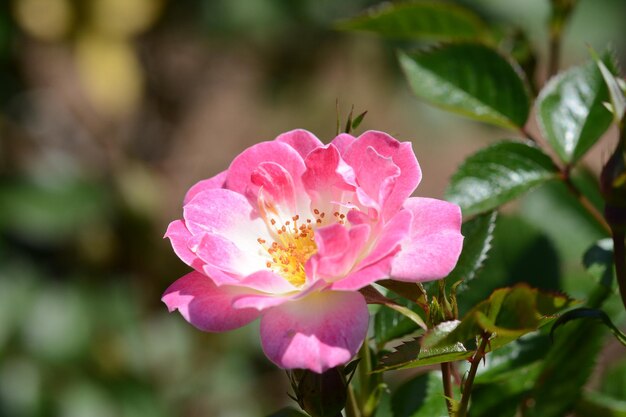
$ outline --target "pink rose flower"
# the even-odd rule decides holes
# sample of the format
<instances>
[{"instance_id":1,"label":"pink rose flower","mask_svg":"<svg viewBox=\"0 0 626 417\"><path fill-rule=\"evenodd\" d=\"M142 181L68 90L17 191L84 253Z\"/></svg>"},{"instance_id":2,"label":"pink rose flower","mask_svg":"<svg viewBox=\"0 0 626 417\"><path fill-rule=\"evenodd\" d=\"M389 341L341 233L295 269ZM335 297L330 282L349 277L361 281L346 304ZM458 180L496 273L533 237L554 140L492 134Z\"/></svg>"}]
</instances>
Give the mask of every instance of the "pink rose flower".
<instances>
[{"instance_id":1,"label":"pink rose flower","mask_svg":"<svg viewBox=\"0 0 626 417\"><path fill-rule=\"evenodd\" d=\"M356 138L342 133L326 146L309 131L295 130L281 135L273 141L256 144L237 156L227 170L192 187L184 199L183 219L171 222L166 233L177 255L194 270L178 280L166 290L162 299L171 311L178 309L185 319L202 331L217 332L238 328L260 317L260 328L263 350L270 360L283 369L305 368L319 373L347 362L355 355L367 332L369 316L365 299L358 290L378 280L389 278L414 283L444 278L455 266L462 247L461 216L459 206L440 200L410 196L420 182L421 172L410 142L401 143L383 132L369 131Z\"/></svg>"}]
</instances>

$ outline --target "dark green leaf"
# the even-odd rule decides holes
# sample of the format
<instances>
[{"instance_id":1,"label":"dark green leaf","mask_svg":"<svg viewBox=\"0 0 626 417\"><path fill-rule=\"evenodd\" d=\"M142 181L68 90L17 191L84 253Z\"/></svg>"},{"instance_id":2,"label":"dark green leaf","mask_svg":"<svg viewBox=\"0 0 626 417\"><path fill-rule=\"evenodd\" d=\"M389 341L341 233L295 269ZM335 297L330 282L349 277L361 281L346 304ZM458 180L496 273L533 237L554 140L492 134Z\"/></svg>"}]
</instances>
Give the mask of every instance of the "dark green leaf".
<instances>
[{"instance_id":1,"label":"dark green leaf","mask_svg":"<svg viewBox=\"0 0 626 417\"><path fill-rule=\"evenodd\" d=\"M530 102L528 90L520 68L496 51L484 45L462 43L447 45L410 54L400 53L399 59L413 92L419 97L441 108L481 121L512 129L518 129L524 125L529 114Z\"/></svg>"},{"instance_id":2,"label":"dark green leaf","mask_svg":"<svg viewBox=\"0 0 626 417\"><path fill-rule=\"evenodd\" d=\"M447 284L453 284L459 280L463 280L463 284L458 289L460 291L467 287L467 283L475 277L477 272L483 265L491 248L491 244L496 223L497 216L497 212L493 212L478 216L466 222L462 226L462 233L465 238L464 240L462 252L454 269L446 278Z\"/></svg>"},{"instance_id":3,"label":"dark green leaf","mask_svg":"<svg viewBox=\"0 0 626 417\"><path fill-rule=\"evenodd\" d=\"M400 386L392 395L391 400L391 406L394 417L446 417L448 416L441 378L436 372L427 373L419 375ZM456 395L458 398L458 391Z\"/></svg>"},{"instance_id":4,"label":"dark green leaf","mask_svg":"<svg viewBox=\"0 0 626 417\"><path fill-rule=\"evenodd\" d=\"M600 391L605 395L626 400L626 356L624 356L618 361L611 361L611 366L607 368L603 376Z\"/></svg>"},{"instance_id":5,"label":"dark green leaf","mask_svg":"<svg viewBox=\"0 0 626 417\"><path fill-rule=\"evenodd\" d=\"M460 40L481 39L485 33L484 25L477 15L466 9L456 5L432 1L420 1L407 3L388 3L369 10L363 15L340 22L337 27L342 30L363 31L372 32L387 38L404 39L453 40Z\"/></svg>"},{"instance_id":6,"label":"dark green leaf","mask_svg":"<svg viewBox=\"0 0 626 417\"><path fill-rule=\"evenodd\" d=\"M609 396L596 392L584 392L582 397L575 405L576 416L581 417L626 417L626 401L623 396L623 391L621 394L621 398L617 398Z\"/></svg>"},{"instance_id":7,"label":"dark green leaf","mask_svg":"<svg viewBox=\"0 0 626 417\"><path fill-rule=\"evenodd\" d=\"M581 396L582 388L591 374L594 364L604 342L605 328L589 321L579 320L560 330L543 362L542 368L530 395L532 400L527 401L528 407L525 415L529 417L561 417L573 408L575 403ZM596 308L600 307L610 293L605 287L599 286L590 297L589 306Z\"/></svg>"},{"instance_id":8,"label":"dark green leaf","mask_svg":"<svg viewBox=\"0 0 626 417\"><path fill-rule=\"evenodd\" d=\"M308 415L303 412L296 409L297 408L290 407L286 407L266 417L308 417Z\"/></svg>"},{"instance_id":9,"label":"dark green leaf","mask_svg":"<svg viewBox=\"0 0 626 417\"><path fill-rule=\"evenodd\" d=\"M615 273L613 263L613 242L611 238L607 238L599 241L586 251L583 257L583 263L588 272L598 279L602 284L610 288L614 280Z\"/></svg>"},{"instance_id":10,"label":"dark green leaf","mask_svg":"<svg viewBox=\"0 0 626 417\"><path fill-rule=\"evenodd\" d=\"M534 187L556 177L557 170L550 158L538 148L529 143L510 141L504 141L481 150L467 159L452 177L451 182L446 192L446 198L451 201L460 205L465 216L469 216L494 209L505 203L514 199Z\"/></svg>"},{"instance_id":11,"label":"dark green leaf","mask_svg":"<svg viewBox=\"0 0 626 417\"><path fill-rule=\"evenodd\" d=\"M537 117L543 134L563 162L574 163L590 149L607 129L611 122L611 114L602 104L609 99L608 92L600 71L594 62L590 61L583 66L574 67L550 80L540 93L537 103Z\"/></svg>"},{"instance_id":12,"label":"dark green leaf","mask_svg":"<svg viewBox=\"0 0 626 417\"><path fill-rule=\"evenodd\" d=\"M399 312L388 308L383 307L378 311L374 317L374 333L377 346L382 346L390 341L404 336L421 328L415 322ZM418 308L415 303L400 298L397 302L414 311Z\"/></svg>"},{"instance_id":13,"label":"dark green leaf","mask_svg":"<svg viewBox=\"0 0 626 417\"><path fill-rule=\"evenodd\" d=\"M352 131L356 130L360 125L362 122L368 111L366 110L360 114L353 120L352 125Z\"/></svg>"},{"instance_id":14,"label":"dark green leaf","mask_svg":"<svg viewBox=\"0 0 626 417\"><path fill-rule=\"evenodd\" d=\"M613 323L604 311L598 309L588 308L579 308L567 312L558 318L551 329L551 337L554 337L554 333L557 328L572 320L585 319L593 319L601 322L610 330L618 341L626 347L626 334L622 333Z\"/></svg>"}]
</instances>

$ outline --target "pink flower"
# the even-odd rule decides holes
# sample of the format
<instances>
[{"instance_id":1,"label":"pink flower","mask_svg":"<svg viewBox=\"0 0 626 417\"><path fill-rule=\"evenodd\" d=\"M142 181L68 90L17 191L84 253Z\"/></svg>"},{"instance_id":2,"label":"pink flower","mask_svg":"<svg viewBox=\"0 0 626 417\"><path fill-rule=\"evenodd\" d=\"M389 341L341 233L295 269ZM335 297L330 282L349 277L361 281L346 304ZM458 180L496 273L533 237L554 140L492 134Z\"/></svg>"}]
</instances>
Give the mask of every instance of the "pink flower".
<instances>
[{"instance_id":1,"label":"pink flower","mask_svg":"<svg viewBox=\"0 0 626 417\"><path fill-rule=\"evenodd\" d=\"M289 369L305 368L319 373L350 361L365 338L369 317L365 300L358 290L378 280L388 278L412 282L435 280L446 276L454 267L462 247L461 214L458 206L436 199L409 197L421 180L421 172L409 141L401 143L383 132L369 131L356 138L342 133L325 146L312 134L302 129L281 134L273 141L256 144L239 155L224 172L194 185L184 198L183 219L171 222L166 233L177 255L195 270L171 284L162 298L171 312L177 308L185 319L201 330L215 332L235 329L261 317L261 337L264 353L278 366Z\"/></svg>"}]
</instances>

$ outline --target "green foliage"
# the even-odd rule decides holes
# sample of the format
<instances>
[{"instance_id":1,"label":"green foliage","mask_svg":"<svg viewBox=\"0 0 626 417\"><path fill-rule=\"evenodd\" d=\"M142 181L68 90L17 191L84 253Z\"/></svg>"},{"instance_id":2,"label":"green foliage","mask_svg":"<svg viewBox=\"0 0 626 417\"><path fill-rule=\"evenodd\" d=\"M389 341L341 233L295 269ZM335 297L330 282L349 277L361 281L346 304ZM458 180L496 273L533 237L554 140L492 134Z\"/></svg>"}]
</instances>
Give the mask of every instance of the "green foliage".
<instances>
[{"instance_id":1,"label":"green foliage","mask_svg":"<svg viewBox=\"0 0 626 417\"><path fill-rule=\"evenodd\" d=\"M391 397L391 409L393 413L393 417L447 417L448 415L440 375L434 372L429 372L417 376L409 380L396 389Z\"/></svg>"},{"instance_id":2,"label":"green foliage","mask_svg":"<svg viewBox=\"0 0 626 417\"><path fill-rule=\"evenodd\" d=\"M530 101L528 89L519 66L484 44L458 43L423 50L409 54L401 52L399 58L401 66L415 95L441 108L464 115L473 119L515 130L523 127L529 115Z\"/></svg>"},{"instance_id":3,"label":"green foliage","mask_svg":"<svg viewBox=\"0 0 626 417\"><path fill-rule=\"evenodd\" d=\"M461 321L446 321L431 329L418 339L414 339L400 346L393 352L382 358L379 371L403 368L410 368L463 359L470 357L475 349L477 339L485 335L491 338L487 350L494 350L509 343L525 334L533 331L551 321L556 313L572 305L572 301L562 294L543 292L520 284L513 287L499 289L493 292L491 296L470 310Z\"/></svg>"},{"instance_id":4,"label":"green foliage","mask_svg":"<svg viewBox=\"0 0 626 417\"><path fill-rule=\"evenodd\" d=\"M457 291L462 291L467 288L468 283L475 278L478 272L485 262L492 247L493 234L496 226L497 212L493 212L480 215L464 223L461 230L464 237L463 247L462 252L456 265L452 272L445 278L448 285L454 285L457 281L462 281L461 285L457 287Z\"/></svg>"},{"instance_id":5,"label":"green foliage","mask_svg":"<svg viewBox=\"0 0 626 417\"><path fill-rule=\"evenodd\" d=\"M389 3L369 10L360 16L339 22L338 28L344 30L373 32L384 37L398 39L457 40L481 39L485 35L486 29L479 17L469 10L454 4L431 1L415 1L404 3Z\"/></svg>"},{"instance_id":6,"label":"green foliage","mask_svg":"<svg viewBox=\"0 0 626 417\"><path fill-rule=\"evenodd\" d=\"M544 136L563 162L572 164L582 157L597 141L610 125L612 116L602 104L607 101L609 96L601 73L594 61L590 61L584 65L572 68L551 79L541 92L537 101L537 117ZM607 54L603 60L611 65L611 55Z\"/></svg>"},{"instance_id":7,"label":"green foliage","mask_svg":"<svg viewBox=\"0 0 626 417\"><path fill-rule=\"evenodd\" d=\"M308 417L308 415L292 407L286 407L272 414L267 416L268 417Z\"/></svg>"},{"instance_id":8,"label":"green foliage","mask_svg":"<svg viewBox=\"0 0 626 417\"><path fill-rule=\"evenodd\" d=\"M617 76L616 64L611 60L612 56L609 55L609 59L600 59L592 50L592 54L597 65L602 75L605 84L608 89L610 98L609 109L613 115L613 118L616 124L620 125L626 111L626 83Z\"/></svg>"},{"instance_id":9,"label":"green foliage","mask_svg":"<svg viewBox=\"0 0 626 417\"><path fill-rule=\"evenodd\" d=\"M494 209L518 197L529 190L549 180L557 178L557 169L549 157L538 148L530 143L504 141L481 150L467 159L459 168L452 178L445 197L450 201L459 204L465 216L469 216Z\"/></svg>"},{"instance_id":10,"label":"green foliage","mask_svg":"<svg viewBox=\"0 0 626 417\"><path fill-rule=\"evenodd\" d=\"M559 317L552 327L551 336L553 336L556 329L564 324L573 320L586 319L591 319L596 320L605 325L622 345L626 346L626 334L625 334L619 330L604 311L598 309L588 308L577 308L566 313Z\"/></svg>"}]
</instances>

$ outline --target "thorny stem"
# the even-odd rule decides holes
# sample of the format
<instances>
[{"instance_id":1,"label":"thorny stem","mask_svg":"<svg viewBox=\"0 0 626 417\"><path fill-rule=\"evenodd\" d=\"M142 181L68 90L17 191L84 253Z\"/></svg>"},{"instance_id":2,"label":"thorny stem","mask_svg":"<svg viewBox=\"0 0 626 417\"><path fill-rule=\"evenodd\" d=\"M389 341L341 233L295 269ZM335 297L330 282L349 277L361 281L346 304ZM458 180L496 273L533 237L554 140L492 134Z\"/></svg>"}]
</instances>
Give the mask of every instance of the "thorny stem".
<instances>
[{"instance_id":1,"label":"thorny stem","mask_svg":"<svg viewBox=\"0 0 626 417\"><path fill-rule=\"evenodd\" d=\"M488 333L482 333L482 340L479 346L471 360L471 365L464 385L458 412L456 417L466 417L470 398L473 385L479 364L485 355L485 351L491 335Z\"/></svg>"},{"instance_id":2,"label":"thorny stem","mask_svg":"<svg viewBox=\"0 0 626 417\"><path fill-rule=\"evenodd\" d=\"M443 386L444 392L448 413L451 416L453 416L453 406L452 402L453 396L451 381L451 368L452 364L449 362L441 363L441 367Z\"/></svg>"}]
</instances>

